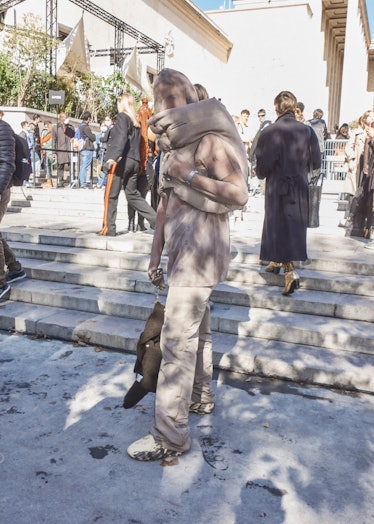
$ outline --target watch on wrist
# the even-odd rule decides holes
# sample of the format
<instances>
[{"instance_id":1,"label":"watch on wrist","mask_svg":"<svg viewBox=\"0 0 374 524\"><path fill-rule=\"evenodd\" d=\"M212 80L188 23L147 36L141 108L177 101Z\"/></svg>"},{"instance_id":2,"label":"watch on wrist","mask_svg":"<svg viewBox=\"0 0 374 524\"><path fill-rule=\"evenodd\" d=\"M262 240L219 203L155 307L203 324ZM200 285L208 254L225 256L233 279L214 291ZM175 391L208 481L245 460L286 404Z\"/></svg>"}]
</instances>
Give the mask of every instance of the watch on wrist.
<instances>
[{"instance_id":1,"label":"watch on wrist","mask_svg":"<svg viewBox=\"0 0 374 524\"><path fill-rule=\"evenodd\" d=\"M186 185L191 186L191 182L194 176L198 174L199 172L197 170L194 170L190 171L185 181Z\"/></svg>"}]
</instances>

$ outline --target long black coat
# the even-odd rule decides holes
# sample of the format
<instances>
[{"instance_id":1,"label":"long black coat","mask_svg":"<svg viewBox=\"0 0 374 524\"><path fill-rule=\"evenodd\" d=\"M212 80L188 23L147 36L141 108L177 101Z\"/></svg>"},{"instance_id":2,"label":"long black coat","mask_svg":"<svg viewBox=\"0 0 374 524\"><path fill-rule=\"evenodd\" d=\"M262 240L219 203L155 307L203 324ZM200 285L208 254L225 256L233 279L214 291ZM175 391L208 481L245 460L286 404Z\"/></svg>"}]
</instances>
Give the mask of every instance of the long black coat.
<instances>
[{"instance_id":1,"label":"long black coat","mask_svg":"<svg viewBox=\"0 0 374 524\"><path fill-rule=\"evenodd\" d=\"M306 238L308 211L308 179L309 165L313 169L319 168L321 164L321 156L317 136L310 127L296 120L293 113L286 113L278 118L275 123L264 129L260 135L256 149L257 166L256 170L257 178L266 179L265 202L265 215L262 236L260 257L262 260L278 262L301 261L307 259Z\"/></svg>"},{"instance_id":2,"label":"long black coat","mask_svg":"<svg viewBox=\"0 0 374 524\"><path fill-rule=\"evenodd\" d=\"M135 128L129 116L125 113L121 112L116 116L116 123L110 130L106 151L104 157L104 163L111 159L118 162L116 170L116 175L120 176L125 172L126 158L130 158L139 162L140 160L140 127ZM117 160L121 158L120 162Z\"/></svg>"},{"instance_id":3,"label":"long black coat","mask_svg":"<svg viewBox=\"0 0 374 524\"><path fill-rule=\"evenodd\" d=\"M14 133L10 125L3 120L0 120L0 197L5 190L9 187L15 168L15 142Z\"/></svg>"}]
</instances>

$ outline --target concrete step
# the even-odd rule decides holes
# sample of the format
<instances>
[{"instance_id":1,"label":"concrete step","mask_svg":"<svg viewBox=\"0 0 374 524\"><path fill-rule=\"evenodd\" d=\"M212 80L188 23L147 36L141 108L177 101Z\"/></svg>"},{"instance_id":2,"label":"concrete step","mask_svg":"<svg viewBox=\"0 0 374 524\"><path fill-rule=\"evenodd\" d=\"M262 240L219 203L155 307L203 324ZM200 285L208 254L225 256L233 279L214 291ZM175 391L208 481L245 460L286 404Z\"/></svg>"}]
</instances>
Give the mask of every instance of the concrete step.
<instances>
[{"instance_id":1,"label":"concrete step","mask_svg":"<svg viewBox=\"0 0 374 524\"><path fill-rule=\"evenodd\" d=\"M122 241L118 237L112 238L101 237L75 239L75 244L80 247L70 247L72 237L53 237L56 244L9 241L16 236L5 231L4 235L19 259L36 259L42 261L57 262L93 266L132 270L146 271L148 266L152 235L125 235ZM300 275L302 289L331 292L374 297L374 280L370 274L374 268L370 265L360 264L358 270L363 273L366 269L368 274L350 274L337 272L340 269L353 273L356 268L357 263L348 263L340 267L336 264L331 263L326 265L331 269L338 266L337 271L324 271L317 268L325 266L324 261L316 260L307 265L302 266L306 268L316 267L316 271L301 268ZM284 286L284 276L266 272L263 266L258 265L258 256L253 253L242 253L232 259L228 276L228 282L237 282L243 284ZM51 241L52 236L37 236L41 241L46 240ZM246 264L236 262L237 258L242 261L244 257ZM163 265L166 269L166 257L163 257ZM95 246L92 250L87 246Z\"/></svg>"},{"instance_id":2,"label":"concrete step","mask_svg":"<svg viewBox=\"0 0 374 524\"><path fill-rule=\"evenodd\" d=\"M327 319L325 313L329 308L331 313L340 311L342 315L348 315L355 311L355 305L350 306L343 303L340 308L335 305L325 303L323 309L317 300L314 305L315 313L318 307L322 312L318 315L300 312L310 307L310 301L298 302L286 297L270 297L274 300L267 300L268 296L264 292L257 306L252 304L260 294L249 297L250 306L215 302L212 312L212 327L214 331L233 334L239 334L244 337L254 337L341 350L374 354L374 325L371 321L365 322L334 316ZM136 291L136 281L131 291L97 288L83 285L25 279L12 285L10 299L15 301L111 316L130 318L145 321L150 314L153 304L152 294ZM365 309L360 302L359 311L372 316L373 300L371 300ZM275 304L278 309L267 309L264 304ZM321 315L325 315L324 322L321 322ZM144 288L151 290L143 283Z\"/></svg>"},{"instance_id":3,"label":"concrete step","mask_svg":"<svg viewBox=\"0 0 374 524\"><path fill-rule=\"evenodd\" d=\"M70 229L57 231L53 228L49 229L45 227L36 227L30 228L24 226L20 227L4 227L2 230L8 242L24 243L28 243L42 246L46 245L71 247L93 249L107 251L130 252L145 253L149 254L153 239L153 232L147 230L147 232L128 233L117 237L106 237L90 232L70 230Z\"/></svg>"},{"instance_id":4,"label":"concrete step","mask_svg":"<svg viewBox=\"0 0 374 524\"><path fill-rule=\"evenodd\" d=\"M28 243L43 245L63 246L123 252L133 252L149 254L153 238L153 232L149 229L144 232L129 233L125 230L118 237L105 237L95 234L93 225L90 232L73 230L69 228L56 232L53 228L49 229L43 223L43 227L27 228L23 227L3 227L4 236L9 242ZM316 247L309 248L309 259L304 262L295 263L296 267L305 270L310 270L324 272L330 274L342 273L347 276L351 275L374 276L374 257L372 251L363 249L358 254L350 239L344 238L338 240L342 248L338 252L327 237L316 237L315 241ZM244 269L246 264L259 264L259 248L258 237L247 237L244 242L240 237L240 230L236 235L234 230L232 235L231 250L231 259L233 263L242 264ZM232 275L229 279L235 279ZM267 264L264 260L263 265Z\"/></svg>"},{"instance_id":5,"label":"concrete step","mask_svg":"<svg viewBox=\"0 0 374 524\"><path fill-rule=\"evenodd\" d=\"M55 216L68 217L73 212L75 217L83 216L87 218L94 218L98 219L102 218L103 210L103 204L100 209L99 206L94 206L91 208L87 207L84 209L79 209L79 205L78 203L76 209L71 205L65 208L56 208L53 212ZM51 213L50 206L46 205L46 206L33 207L29 206L25 203L25 206L16 206L10 205L7 210L8 213L17 213L21 212L25 215L32 215L36 214L39 216L43 215L48 217ZM119 209L119 216L127 216L127 210L126 212Z\"/></svg>"},{"instance_id":6,"label":"concrete step","mask_svg":"<svg viewBox=\"0 0 374 524\"><path fill-rule=\"evenodd\" d=\"M352 390L374 393L373 356L359 353L352 354L343 351L276 341L212 331L214 353L213 358L214 366L236 372L271 377ZM90 344L99 347L104 347L135 354L137 341L144 327L144 321L33 304L32 308L26 303L9 301L2 304L0 308L0 329L10 331L14 330L43 338L54 338L75 341L80 345Z\"/></svg>"},{"instance_id":7,"label":"concrete step","mask_svg":"<svg viewBox=\"0 0 374 524\"><path fill-rule=\"evenodd\" d=\"M282 297L279 288L261 281L260 285L253 282L228 282L217 285L212 295L213 301L217 303L260 308L340 318L370 322L374 322L374 297L367 297L343 293L312 291L301 288L290 297ZM132 254L128 254L125 260L127 264L119 272L115 264L111 267L62 262L58 261L43 261L38 258L22 258L22 264L29 277L36 280L96 287L102 289L109 289L154 294L155 288L149 281L146 273L148 258ZM253 269L247 268L247 274L256 273ZM282 278L279 277L278 285L283 286Z\"/></svg>"},{"instance_id":8,"label":"concrete step","mask_svg":"<svg viewBox=\"0 0 374 524\"><path fill-rule=\"evenodd\" d=\"M263 198L249 200L247 213L231 215L232 259L228 280L215 288L213 295L212 322L215 366L231 370L330 386L374 392L374 334L373 330L374 264L373 253L365 248L365 240L344 237L344 230L336 227L343 213L337 213L337 199L331 195L324 195L321 204L321 228L308 231L308 261L299 265L302 288L289 297L282 297L280 290L284 283L283 275L267 274L259 263L260 240L263 216ZM14 202L20 213L9 213L2 222L2 231L22 261L28 275L33 278L12 283L11 300L0 305L0 329L14 329L34 335L86 342L119 350L134 352L137 341L153 305L154 290L146 275L153 232L123 234L114 238L98 236L95 232L100 229L103 192L68 189L51 190L14 188ZM123 191L120 196L118 230L125 232L127 225L127 206ZM17 200L31 202L29 207Z\"/></svg>"}]
</instances>

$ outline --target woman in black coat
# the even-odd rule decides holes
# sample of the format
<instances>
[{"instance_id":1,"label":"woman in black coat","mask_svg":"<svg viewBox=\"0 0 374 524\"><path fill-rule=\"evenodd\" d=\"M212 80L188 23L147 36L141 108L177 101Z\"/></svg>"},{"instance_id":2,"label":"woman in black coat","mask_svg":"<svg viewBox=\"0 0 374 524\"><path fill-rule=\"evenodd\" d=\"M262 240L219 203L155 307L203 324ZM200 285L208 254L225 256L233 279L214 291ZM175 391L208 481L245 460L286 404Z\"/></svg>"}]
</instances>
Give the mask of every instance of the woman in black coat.
<instances>
[{"instance_id":1,"label":"woman in black coat","mask_svg":"<svg viewBox=\"0 0 374 524\"><path fill-rule=\"evenodd\" d=\"M275 110L278 116L276 121L261 132L256 149L257 167L256 175L260 179L266 179L265 202L265 215L262 236L260 258L271 262L272 270L278 272L282 265L285 273L285 287L282 294L287 295L299 286L299 276L294 270L294 260L307 260L306 239L308 212L308 170L320 168L321 162L321 156L317 136L310 127L296 120L295 113L297 100L290 91L281 91L274 100Z\"/></svg>"},{"instance_id":2,"label":"woman in black coat","mask_svg":"<svg viewBox=\"0 0 374 524\"><path fill-rule=\"evenodd\" d=\"M118 199L122 187L124 189L128 204L133 208L154 227L156 214L154 210L142 196L137 187L140 159L140 125L135 110L135 102L132 94L124 93L117 98L118 113L115 124L111 130L109 136L107 148L104 158L105 168L109 170L104 197L104 213L103 226L100 234L108 236L116 236L116 222Z\"/></svg>"}]
</instances>

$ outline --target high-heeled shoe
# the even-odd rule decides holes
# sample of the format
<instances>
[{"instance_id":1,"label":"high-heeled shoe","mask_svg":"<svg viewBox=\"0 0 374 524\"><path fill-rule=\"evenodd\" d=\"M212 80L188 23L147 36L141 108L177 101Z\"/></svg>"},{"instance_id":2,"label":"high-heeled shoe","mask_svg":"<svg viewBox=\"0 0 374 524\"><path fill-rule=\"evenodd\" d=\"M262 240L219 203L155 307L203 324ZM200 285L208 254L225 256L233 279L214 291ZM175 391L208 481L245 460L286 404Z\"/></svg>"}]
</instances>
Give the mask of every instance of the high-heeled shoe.
<instances>
[{"instance_id":1,"label":"high-heeled shoe","mask_svg":"<svg viewBox=\"0 0 374 524\"><path fill-rule=\"evenodd\" d=\"M282 295L286 296L294 292L294 290L300 288L300 279L298 273L294 270L294 266L293 262L290 262L282 264L284 269L285 275L285 286L283 292L282 290Z\"/></svg>"},{"instance_id":2,"label":"high-heeled shoe","mask_svg":"<svg viewBox=\"0 0 374 524\"><path fill-rule=\"evenodd\" d=\"M272 272L278 275L282 266L282 263L279 263L271 261L265 268L265 271L268 272Z\"/></svg>"}]
</instances>

